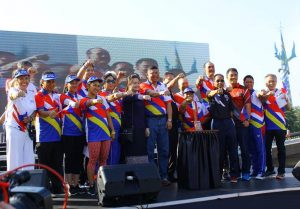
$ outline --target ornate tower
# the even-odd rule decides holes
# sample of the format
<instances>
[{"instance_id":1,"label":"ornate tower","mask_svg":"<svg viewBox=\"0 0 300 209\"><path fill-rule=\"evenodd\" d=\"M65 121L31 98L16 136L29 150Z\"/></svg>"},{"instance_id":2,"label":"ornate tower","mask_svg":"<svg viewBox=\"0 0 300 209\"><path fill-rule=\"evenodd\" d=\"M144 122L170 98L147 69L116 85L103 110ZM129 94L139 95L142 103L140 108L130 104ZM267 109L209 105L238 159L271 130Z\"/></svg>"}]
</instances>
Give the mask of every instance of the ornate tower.
<instances>
[{"instance_id":1,"label":"ornate tower","mask_svg":"<svg viewBox=\"0 0 300 209\"><path fill-rule=\"evenodd\" d=\"M286 90L291 103L292 104L291 90L290 86L289 79L290 72L288 62L289 64L289 61L295 57L296 57L295 48L295 43L293 43L293 47L292 49L291 56L288 58L287 56L285 47L281 30L280 29L281 41L281 52L278 52L278 50L275 43L274 47L275 45L275 57L279 60L281 61L281 68L278 70L280 74L280 79L283 85L283 86Z\"/></svg>"}]
</instances>

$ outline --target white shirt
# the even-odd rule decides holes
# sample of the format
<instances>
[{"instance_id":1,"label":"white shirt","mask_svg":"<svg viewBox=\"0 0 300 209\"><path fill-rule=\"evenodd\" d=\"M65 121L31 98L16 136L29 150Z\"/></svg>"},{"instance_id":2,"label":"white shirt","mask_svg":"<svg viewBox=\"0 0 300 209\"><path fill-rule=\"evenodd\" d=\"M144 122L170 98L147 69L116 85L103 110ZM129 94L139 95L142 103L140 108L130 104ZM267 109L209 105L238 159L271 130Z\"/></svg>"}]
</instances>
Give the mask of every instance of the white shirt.
<instances>
[{"instance_id":1,"label":"white shirt","mask_svg":"<svg viewBox=\"0 0 300 209\"><path fill-rule=\"evenodd\" d=\"M9 89L8 96L8 103L6 111L6 116L5 125L17 128L19 128L19 124L16 120L15 117L19 118L21 116L30 116L36 109L35 97L35 93L32 91L27 91L25 95L25 97L18 97L17 99L13 100L10 99L10 95L17 93L19 91L18 88L12 87Z\"/></svg>"}]
</instances>

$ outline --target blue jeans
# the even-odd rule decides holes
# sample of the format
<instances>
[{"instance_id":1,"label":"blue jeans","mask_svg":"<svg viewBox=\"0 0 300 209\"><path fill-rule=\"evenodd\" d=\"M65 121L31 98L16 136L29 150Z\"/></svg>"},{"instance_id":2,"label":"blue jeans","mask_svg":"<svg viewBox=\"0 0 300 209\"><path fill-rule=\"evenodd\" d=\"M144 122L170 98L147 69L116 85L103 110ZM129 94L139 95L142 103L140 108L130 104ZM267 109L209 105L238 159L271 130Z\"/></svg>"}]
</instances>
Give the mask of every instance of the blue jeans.
<instances>
[{"instance_id":1,"label":"blue jeans","mask_svg":"<svg viewBox=\"0 0 300 209\"><path fill-rule=\"evenodd\" d=\"M242 164L242 168L240 169L242 172L242 174L250 174L250 170L251 162L249 152L250 148L249 137L249 129L248 127L240 126L236 126L236 130L238 145L240 148L241 152Z\"/></svg>"},{"instance_id":2,"label":"blue jeans","mask_svg":"<svg viewBox=\"0 0 300 209\"><path fill-rule=\"evenodd\" d=\"M155 144L157 144L158 159L158 163L160 175L161 179L167 178L168 159L169 155L169 145L168 134L168 130L166 127L166 117L148 117L147 120L148 126L150 130L150 135L148 138L147 142L147 146L148 158L149 162L154 163L154 154Z\"/></svg>"}]
</instances>

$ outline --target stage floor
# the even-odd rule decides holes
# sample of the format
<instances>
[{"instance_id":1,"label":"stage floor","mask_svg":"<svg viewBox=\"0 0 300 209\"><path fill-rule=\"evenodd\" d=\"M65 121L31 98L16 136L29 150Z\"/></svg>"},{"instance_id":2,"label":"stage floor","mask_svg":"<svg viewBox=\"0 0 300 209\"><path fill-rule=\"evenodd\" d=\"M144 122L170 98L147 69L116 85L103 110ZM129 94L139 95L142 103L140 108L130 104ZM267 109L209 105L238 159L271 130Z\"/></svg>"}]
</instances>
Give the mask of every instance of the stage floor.
<instances>
[{"instance_id":1,"label":"stage floor","mask_svg":"<svg viewBox=\"0 0 300 209\"><path fill-rule=\"evenodd\" d=\"M235 184L226 181L222 183L220 188L205 190L191 190L179 189L176 182L167 187L163 187L157 198L156 202L151 204L140 206L135 205L131 207L125 207L128 208L158 208L162 207L167 208L173 207L186 209L194 207L195 209L195 204L197 204L212 200L216 200L240 197L245 197L259 195L267 195L283 192L296 192L298 196L297 201L298 203L300 196L300 182L292 176L290 168L286 174L286 178L282 180L276 180L274 176L266 178L262 180L251 179L249 182L241 181ZM88 195L79 195L74 197L70 197L68 203L68 208L81 208L85 209L100 208L97 204L97 197L93 198ZM63 198L53 198L54 208L62 208ZM284 209L288 208L289 201L286 201ZM222 208L222 203L218 206Z\"/></svg>"}]
</instances>

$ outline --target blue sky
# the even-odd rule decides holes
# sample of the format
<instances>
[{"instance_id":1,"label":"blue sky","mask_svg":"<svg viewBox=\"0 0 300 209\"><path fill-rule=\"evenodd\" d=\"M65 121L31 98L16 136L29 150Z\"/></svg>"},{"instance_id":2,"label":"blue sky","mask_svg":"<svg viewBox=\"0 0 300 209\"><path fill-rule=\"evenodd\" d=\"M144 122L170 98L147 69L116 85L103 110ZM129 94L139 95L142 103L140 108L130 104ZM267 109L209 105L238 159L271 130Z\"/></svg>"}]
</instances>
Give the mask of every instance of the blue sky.
<instances>
[{"instance_id":1,"label":"blue sky","mask_svg":"<svg viewBox=\"0 0 300 209\"><path fill-rule=\"evenodd\" d=\"M300 1L294 0L253 0L249 1L229 0L181 0L86 0L82 1L60 0L29 0L25 1L7 0L1 2L0 25L0 30L24 31L103 36L116 37L137 38L208 43L210 50L210 56L216 67L216 71L224 74L229 67L236 67L239 71L240 82L246 74L253 74L258 89L264 88L264 76L268 73L277 73L280 63L274 56L274 42L280 49L280 22L281 24L287 52L290 56L293 40L296 45L296 54L300 56ZM294 105L300 105L300 90L297 85L300 72L300 58L296 57L290 63L290 80L292 91Z\"/></svg>"}]
</instances>

